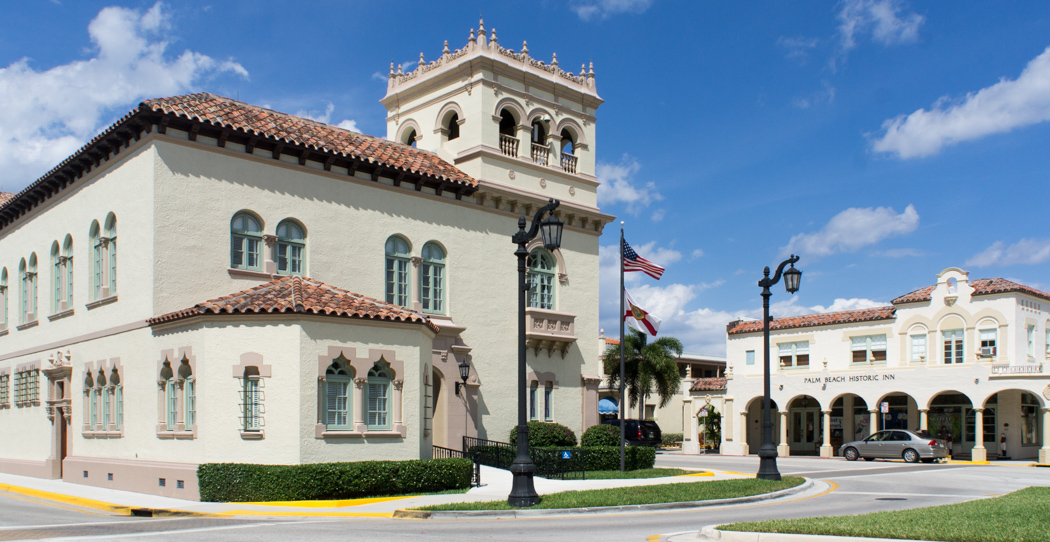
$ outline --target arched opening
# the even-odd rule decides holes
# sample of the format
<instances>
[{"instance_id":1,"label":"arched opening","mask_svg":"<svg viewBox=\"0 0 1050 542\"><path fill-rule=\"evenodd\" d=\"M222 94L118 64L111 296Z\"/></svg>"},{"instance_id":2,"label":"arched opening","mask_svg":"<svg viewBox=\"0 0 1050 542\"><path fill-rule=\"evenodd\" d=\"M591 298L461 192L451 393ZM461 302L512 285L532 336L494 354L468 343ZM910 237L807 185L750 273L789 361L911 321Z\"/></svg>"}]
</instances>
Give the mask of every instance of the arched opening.
<instances>
[{"instance_id":1,"label":"arched opening","mask_svg":"<svg viewBox=\"0 0 1050 542\"><path fill-rule=\"evenodd\" d=\"M415 129L409 129L404 132L402 143L411 146L416 147L416 142L417 134Z\"/></svg>"},{"instance_id":2,"label":"arched opening","mask_svg":"<svg viewBox=\"0 0 1050 542\"><path fill-rule=\"evenodd\" d=\"M460 134L459 117L457 113L452 113L446 125L446 128L448 132L448 140L450 141L459 138Z\"/></svg>"},{"instance_id":3,"label":"arched opening","mask_svg":"<svg viewBox=\"0 0 1050 542\"><path fill-rule=\"evenodd\" d=\"M990 410L994 412L994 424L991 428L987 422L983 423L984 445L987 450L988 459L997 458L1001 460L1010 459L1034 459L1038 457L1039 446L1042 442L1042 431L1046 429L1040 427L1039 412L1043 402L1039 396L1024 390L1011 389L999 391L988 398L984 404L984 415L986 421Z\"/></svg>"},{"instance_id":4,"label":"arched opening","mask_svg":"<svg viewBox=\"0 0 1050 542\"><path fill-rule=\"evenodd\" d=\"M500 113L499 133L503 135L514 136L517 122L512 113L507 109L503 109Z\"/></svg>"},{"instance_id":5,"label":"arched opening","mask_svg":"<svg viewBox=\"0 0 1050 542\"><path fill-rule=\"evenodd\" d=\"M531 128L531 157L534 163L541 165L547 165L549 158L550 148L547 142L547 130L544 125L544 120L538 119L533 121Z\"/></svg>"},{"instance_id":6,"label":"arched opening","mask_svg":"<svg viewBox=\"0 0 1050 542\"><path fill-rule=\"evenodd\" d=\"M432 382L433 389L432 393L433 409L433 444L437 446L453 448L458 448L461 443L452 443L448 442L448 429L447 416L448 408L445 402L445 396L444 391L445 381L440 371L436 368L432 368Z\"/></svg>"},{"instance_id":7,"label":"arched opening","mask_svg":"<svg viewBox=\"0 0 1050 542\"><path fill-rule=\"evenodd\" d=\"M575 155L575 141L571 133L568 129L563 129L560 134L561 138L561 149L560 151L562 155Z\"/></svg>"},{"instance_id":8,"label":"arched opening","mask_svg":"<svg viewBox=\"0 0 1050 542\"><path fill-rule=\"evenodd\" d=\"M763 397L756 397L748 404L747 411L746 442L748 446L748 452L756 455L762 444L763 434L762 419L763 421ZM780 422L779 407L775 401L771 399L770 413L773 423L772 442L775 447L779 442Z\"/></svg>"},{"instance_id":9,"label":"arched opening","mask_svg":"<svg viewBox=\"0 0 1050 542\"><path fill-rule=\"evenodd\" d=\"M819 455L819 447L823 444L822 439L823 432L821 407L819 403L813 396L804 395L794 399L789 403L788 416L788 442L791 455Z\"/></svg>"},{"instance_id":10,"label":"arched opening","mask_svg":"<svg viewBox=\"0 0 1050 542\"><path fill-rule=\"evenodd\" d=\"M879 410L878 417L878 430L887 429L921 430L918 409L916 401L906 393L900 392L894 392L883 396L875 407ZM886 403L886 413L882 412L882 403Z\"/></svg>"},{"instance_id":11,"label":"arched opening","mask_svg":"<svg viewBox=\"0 0 1050 542\"><path fill-rule=\"evenodd\" d=\"M975 440L974 426L976 422L971 400L964 394L954 391L945 391L931 398L926 428L932 436L946 442L952 457L969 456ZM991 414L994 428L994 408ZM982 421L986 419L982 415Z\"/></svg>"},{"instance_id":12,"label":"arched opening","mask_svg":"<svg viewBox=\"0 0 1050 542\"><path fill-rule=\"evenodd\" d=\"M830 418L830 442L834 450L834 454L837 455L839 448L843 443L866 438L871 433L870 420L870 415L866 401L858 395L852 394L845 394L836 398L832 403Z\"/></svg>"}]
</instances>

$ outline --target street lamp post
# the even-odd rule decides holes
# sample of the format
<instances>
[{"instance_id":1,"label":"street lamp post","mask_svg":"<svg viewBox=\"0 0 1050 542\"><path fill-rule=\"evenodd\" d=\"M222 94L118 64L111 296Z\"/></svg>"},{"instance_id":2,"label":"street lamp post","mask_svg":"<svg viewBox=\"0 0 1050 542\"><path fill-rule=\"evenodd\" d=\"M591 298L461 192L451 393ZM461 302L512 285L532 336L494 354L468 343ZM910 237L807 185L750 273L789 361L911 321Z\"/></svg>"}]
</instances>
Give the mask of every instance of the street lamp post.
<instances>
[{"instance_id":1,"label":"street lamp post","mask_svg":"<svg viewBox=\"0 0 1050 542\"><path fill-rule=\"evenodd\" d=\"M526 315L528 285L526 260L528 255L526 244L538 234L542 235L543 244L546 249L552 251L560 247L563 225L552 213L561 202L552 198L549 202L537 211L530 227L526 231L526 219L524 215L520 216L518 221L519 231L512 236L512 242L518 245L515 254L518 259L518 297L519 303L518 326L518 412L517 439L517 455L510 467L512 475L512 488L508 498L508 504L517 507L530 507L539 503L539 497L535 491L533 475L536 469L528 453L528 428L526 420ZM548 217L541 222L544 215L549 213Z\"/></svg>"},{"instance_id":2,"label":"street lamp post","mask_svg":"<svg viewBox=\"0 0 1050 542\"><path fill-rule=\"evenodd\" d=\"M763 431L762 444L758 453L760 464L757 478L761 479L778 481L782 478L776 466L777 451L773 444L773 422L771 416L770 365L770 330L769 301L771 294L770 287L778 283L783 273L785 281L785 287L788 293L796 293L799 287L802 272L794 268L794 264L799 260L798 256L793 255L779 265L773 278L770 278L770 270L768 266L764 268L764 278L759 281L758 286L762 287L763 307L764 374ZM790 268L785 272L784 267L790 264Z\"/></svg>"}]
</instances>

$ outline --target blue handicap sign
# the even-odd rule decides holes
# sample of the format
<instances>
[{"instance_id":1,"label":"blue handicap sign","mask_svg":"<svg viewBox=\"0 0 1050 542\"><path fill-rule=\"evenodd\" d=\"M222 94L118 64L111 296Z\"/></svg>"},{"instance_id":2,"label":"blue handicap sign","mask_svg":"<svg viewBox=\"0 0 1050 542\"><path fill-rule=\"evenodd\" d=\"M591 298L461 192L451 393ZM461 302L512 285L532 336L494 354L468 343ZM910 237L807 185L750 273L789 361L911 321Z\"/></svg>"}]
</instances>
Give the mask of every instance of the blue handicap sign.
<instances>
[{"instance_id":1,"label":"blue handicap sign","mask_svg":"<svg viewBox=\"0 0 1050 542\"><path fill-rule=\"evenodd\" d=\"M562 451L562 459L570 459L571 457L571 451Z\"/></svg>"}]
</instances>

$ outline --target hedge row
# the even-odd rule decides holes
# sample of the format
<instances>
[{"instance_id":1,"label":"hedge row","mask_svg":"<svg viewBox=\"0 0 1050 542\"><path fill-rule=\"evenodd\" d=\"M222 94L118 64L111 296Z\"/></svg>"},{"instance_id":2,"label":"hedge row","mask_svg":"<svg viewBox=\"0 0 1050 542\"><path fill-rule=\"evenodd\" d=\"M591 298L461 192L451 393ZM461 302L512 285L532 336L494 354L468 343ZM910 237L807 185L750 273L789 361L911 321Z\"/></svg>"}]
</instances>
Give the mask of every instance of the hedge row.
<instances>
[{"instance_id":1,"label":"hedge row","mask_svg":"<svg viewBox=\"0 0 1050 542\"><path fill-rule=\"evenodd\" d=\"M250 502L347 499L369 496L429 492L469 488L474 465L468 458L443 459L396 461L375 461L294 465L265 465L222 463L201 464L198 468L198 480L201 502Z\"/></svg>"},{"instance_id":2,"label":"hedge row","mask_svg":"<svg viewBox=\"0 0 1050 542\"><path fill-rule=\"evenodd\" d=\"M570 450L576 452L582 450L585 454L585 467L587 471L606 470L619 470L620 466L619 446L592 446L590 447L554 447L530 448L530 457L537 466L542 461L546 461L546 455L541 457L535 450ZM481 457L481 463L487 465L509 467L516 455L516 450L512 448L492 446L474 446L469 451L473 453L478 453ZM647 446L626 446L625 451L625 466L626 470L650 469L654 467L656 455L655 449Z\"/></svg>"},{"instance_id":3,"label":"hedge row","mask_svg":"<svg viewBox=\"0 0 1050 542\"><path fill-rule=\"evenodd\" d=\"M684 440L683 433L662 433L662 440L661 444L664 446L677 446Z\"/></svg>"}]
</instances>

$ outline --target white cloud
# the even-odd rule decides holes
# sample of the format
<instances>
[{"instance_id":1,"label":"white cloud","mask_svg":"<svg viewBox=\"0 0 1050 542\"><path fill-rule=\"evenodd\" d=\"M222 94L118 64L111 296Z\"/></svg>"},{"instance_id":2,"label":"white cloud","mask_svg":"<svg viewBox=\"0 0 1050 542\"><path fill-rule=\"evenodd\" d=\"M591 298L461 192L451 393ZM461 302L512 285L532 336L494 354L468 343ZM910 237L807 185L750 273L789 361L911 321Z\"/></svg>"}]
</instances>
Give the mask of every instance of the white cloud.
<instances>
[{"instance_id":1,"label":"white cloud","mask_svg":"<svg viewBox=\"0 0 1050 542\"><path fill-rule=\"evenodd\" d=\"M704 253L702 249L696 249L692 251L691 255L691 259L694 260L704 256Z\"/></svg>"},{"instance_id":2,"label":"white cloud","mask_svg":"<svg viewBox=\"0 0 1050 542\"><path fill-rule=\"evenodd\" d=\"M26 57L0 69L0 174L0 189L16 192L68 156L102 128L103 118L112 115L115 109L128 110L142 98L168 96L191 91L205 78L226 72L248 78L248 73L244 67L230 60L222 61L187 49L175 58L165 54L168 45L169 21L163 5L159 2L145 12L119 7L104 7L89 24L88 31L95 55L87 60L78 60L42 71L33 68Z\"/></svg>"},{"instance_id":3,"label":"white cloud","mask_svg":"<svg viewBox=\"0 0 1050 542\"><path fill-rule=\"evenodd\" d=\"M872 254L889 258L921 257L926 255L926 252L917 249L907 248L902 248L900 249L891 249L877 252Z\"/></svg>"},{"instance_id":4,"label":"white cloud","mask_svg":"<svg viewBox=\"0 0 1050 542\"><path fill-rule=\"evenodd\" d=\"M325 108L325 113L318 115L314 115L312 111L308 110L299 110L293 115L306 118L327 124L332 124L331 117L335 107L333 103L328 102ZM335 125L341 128L357 132L356 121L349 119L345 119L335 124Z\"/></svg>"},{"instance_id":5,"label":"white cloud","mask_svg":"<svg viewBox=\"0 0 1050 542\"><path fill-rule=\"evenodd\" d=\"M826 307L819 305L810 307L814 312L819 313L837 312L882 307L890 304L886 303L862 298L852 298L848 299L840 298L836 298L832 304Z\"/></svg>"},{"instance_id":6,"label":"white cloud","mask_svg":"<svg viewBox=\"0 0 1050 542\"><path fill-rule=\"evenodd\" d=\"M834 102L836 94L836 88L830 84L827 80L822 80L822 88L806 97L798 97L792 100L792 105L801 109L807 109L814 105L823 104L830 104Z\"/></svg>"},{"instance_id":7,"label":"white cloud","mask_svg":"<svg viewBox=\"0 0 1050 542\"><path fill-rule=\"evenodd\" d=\"M607 205L617 203L626 203L628 212L636 215L640 207L646 207L654 201L660 201L664 198L656 191L655 183L651 182L645 183L645 187L639 187L635 177L642 167L638 161L624 153L619 164L614 164L599 162L597 166L597 177L600 184L597 196L600 205Z\"/></svg>"},{"instance_id":8,"label":"white cloud","mask_svg":"<svg viewBox=\"0 0 1050 542\"><path fill-rule=\"evenodd\" d=\"M781 36L777 42L777 46L785 49L787 58L793 59L804 64L808 58L810 50L814 49L820 41L816 38L806 38L802 36L788 37Z\"/></svg>"},{"instance_id":9,"label":"white cloud","mask_svg":"<svg viewBox=\"0 0 1050 542\"><path fill-rule=\"evenodd\" d=\"M1006 246L1002 241L997 241L980 253L975 255L966 261L966 266L982 267L996 265L1038 264L1050 260L1050 239L1022 239L1016 243Z\"/></svg>"},{"instance_id":10,"label":"white cloud","mask_svg":"<svg viewBox=\"0 0 1050 542\"><path fill-rule=\"evenodd\" d=\"M944 147L998 133L1004 133L1028 125L1050 121L1050 46L1043 53L1031 60L1016 80L1002 79L997 83L957 100L943 97L933 104L930 110L920 109L906 116L901 115L882 123L884 132L873 144L873 149L878 152L894 153L903 159L935 155Z\"/></svg>"},{"instance_id":11,"label":"white cloud","mask_svg":"<svg viewBox=\"0 0 1050 542\"><path fill-rule=\"evenodd\" d=\"M849 208L834 216L824 228L817 232L793 236L786 247L781 248L784 254L793 253L814 256L825 256L840 252L854 252L866 246L874 244L884 239L909 233L918 228L919 216L913 205L909 205L900 215L890 207L867 208Z\"/></svg>"},{"instance_id":12,"label":"white cloud","mask_svg":"<svg viewBox=\"0 0 1050 542\"><path fill-rule=\"evenodd\" d=\"M662 221L666 214L666 209L656 209L651 216L651 221L658 222Z\"/></svg>"},{"instance_id":13,"label":"white cloud","mask_svg":"<svg viewBox=\"0 0 1050 542\"><path fill-rule=\"evenodd\" d=\"M583 21L590 21L596 19L604 19L622 13L641 13L647 10L652 3L652 0L574 0L570 5L570 9L576 13Z\"/></svg>"},{"instance_id":14,"label":"white cloud","mask_svg":"<svg viewBox=\"0 0 1050 542\"><path fill-rule=\"evenodd\" d=\"M840 62L844 61L849 51L855 47L858 36L870 34L873 40L886 46L914 42L918 40L919 27L925 22L924 16L914 13L902 13L902 2L898 0L846 0L840 3L841 8L837 15L839 23L838 32L840 41L838 54L831 59L830 66L834 70Z\"/></svg>"}]
</instances>

